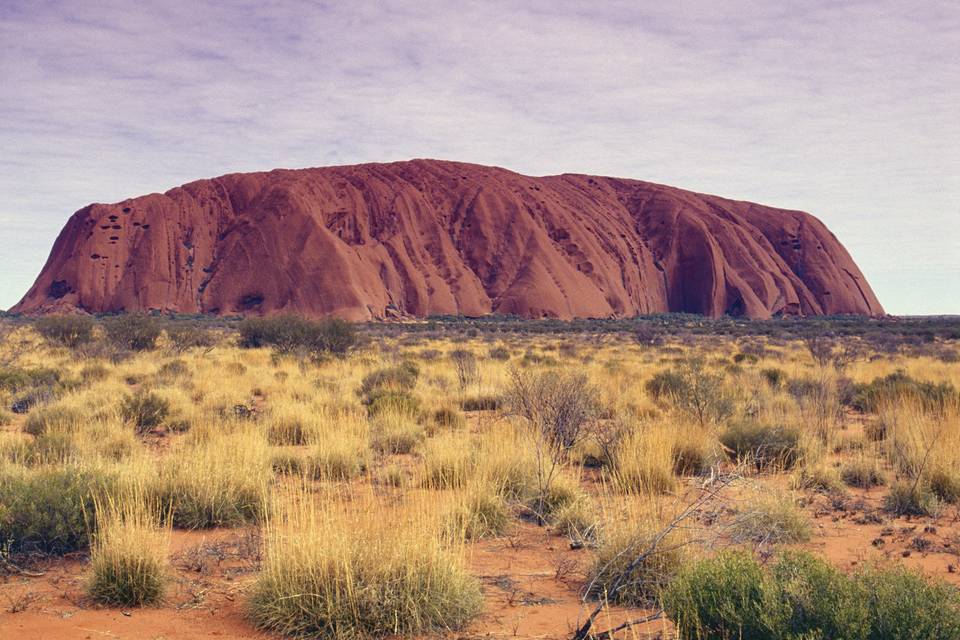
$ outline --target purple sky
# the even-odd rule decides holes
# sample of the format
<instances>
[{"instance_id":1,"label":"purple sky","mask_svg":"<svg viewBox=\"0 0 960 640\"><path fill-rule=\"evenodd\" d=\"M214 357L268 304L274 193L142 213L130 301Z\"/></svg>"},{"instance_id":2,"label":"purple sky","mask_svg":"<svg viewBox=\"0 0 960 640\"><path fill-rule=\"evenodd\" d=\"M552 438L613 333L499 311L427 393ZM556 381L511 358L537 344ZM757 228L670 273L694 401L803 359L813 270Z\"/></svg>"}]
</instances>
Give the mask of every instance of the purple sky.
<instances>
[{"instance_id":1,"label":"purple sky","mask_svg":"<svg viewBox=\"0 0 960 640\"><path fill-rule=\"evenodd\" d=\"M345 2L160 0L140 2L0 0L0 309L14 304L33 281L66 217L89 202L110 202L229 172L431 157L500 165L531 175L580 172L637 178L810 212L821 218L850 250L889 313L960 313L960 1L911 2L889 0L625 2Z\"/></svg>"}]
</instances>

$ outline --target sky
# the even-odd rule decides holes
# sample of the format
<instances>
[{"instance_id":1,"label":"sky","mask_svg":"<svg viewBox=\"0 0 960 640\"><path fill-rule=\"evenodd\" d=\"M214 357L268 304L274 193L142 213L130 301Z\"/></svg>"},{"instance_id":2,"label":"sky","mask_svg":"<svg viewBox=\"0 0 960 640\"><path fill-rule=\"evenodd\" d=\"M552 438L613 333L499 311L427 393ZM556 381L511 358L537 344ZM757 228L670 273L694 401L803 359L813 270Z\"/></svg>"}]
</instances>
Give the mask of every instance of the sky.
<instances>
[{"instance_id":1,"label":"sky","mask_svg":"<svg viewBox=\"0 0 960 640\"><path fill-rule=\"evenodd\" d=\"M171 0L113 1L0 0L0 309L15 305L39 272L59 231L71 213L92 202L112 202L231 172L435 157L502 166L533 176L572 172L635 178L812 213L825 222L852 254L889 314L960 314L960 3L955 0L598 1L441 1Z\"/></svg>"}]
</instances>

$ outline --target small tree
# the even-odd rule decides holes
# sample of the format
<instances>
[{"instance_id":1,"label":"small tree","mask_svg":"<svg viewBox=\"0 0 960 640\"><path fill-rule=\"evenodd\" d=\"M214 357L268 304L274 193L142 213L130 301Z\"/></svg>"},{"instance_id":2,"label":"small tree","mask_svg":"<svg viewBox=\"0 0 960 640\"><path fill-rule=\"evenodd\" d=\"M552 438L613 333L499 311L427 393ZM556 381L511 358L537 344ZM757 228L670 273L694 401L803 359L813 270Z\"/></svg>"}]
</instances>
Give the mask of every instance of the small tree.
<instances>
[{"instance_id":1,"label":"small tree","mask_svg":"<svg viewBox=\"0 0 960 640\"><path fill-rule=\"evenodd\" d=\"M661 372L654 376L646 385L647 391L658 398L668 398L677 408L693 417L703 428L709 423L723 420L732 414L733 404L723 388L723 375L719 373L712 373L705 369L701 359L687 360L678 370Z\"/></svg>"},{"instance_id":2,"label":"small tree","mask_svg":"<svg viewBox=\"0 0 960 640\"><path fill-rule=\"evenodd\" d=\"M216 344L216 337L213 332L197 323L171 323L166 326L165 330L170 347L179 356L193 348L200 348L210 351Z\"/></svg>"},{"instance_id":3,"label":"small tree","mask_svg":"<svg viewBox=\"0 0 960 640\"><path fill-rule=\"evenodd\" d=\"M522 419L529 435L534 444L538 493L535 499L538 524L543 524L544 502L558 473L559 467L570 449L586 435L588 427L597 414L599 405L599 394L595 386L591 385L585 375L576 373L544 372L535 372L513 369L511 373L511 380L506 399L509 413Z\"/></svg>"}]
</instances>

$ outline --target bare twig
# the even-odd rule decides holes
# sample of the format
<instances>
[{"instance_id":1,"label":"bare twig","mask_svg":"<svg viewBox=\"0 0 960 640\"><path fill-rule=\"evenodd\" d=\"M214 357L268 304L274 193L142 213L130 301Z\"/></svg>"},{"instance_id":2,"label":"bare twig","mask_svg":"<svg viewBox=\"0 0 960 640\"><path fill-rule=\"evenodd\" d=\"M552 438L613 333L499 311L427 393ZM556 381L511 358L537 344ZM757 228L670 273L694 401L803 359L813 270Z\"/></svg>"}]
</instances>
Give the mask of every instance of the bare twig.
<instances>
[{"instance_id":1,"label":"bare twig","mask_svg":"<svg viewBox=\"0 0 960 640\"><path fill-rule=\"evenodd\" d=\"M623 588L629 584L633 574L650 556L658 551L659 546L668 535L679 527L687 520L699 513L702 508L716 498L740 476L737 472L711 479L703 485L700 495L680 512L664 527L654 535L644 550L637 554L606 591L600 602L592 611L584 623L573 636L573 640L582 640L599 635L591 632L594 622L607 605L611 597L616 596ZM589 586L585 591L584 599L593 591ZM650 615L663 616L662 610ZM608 635L619 629L604 631Z\"/></svg>"}]
</instances>

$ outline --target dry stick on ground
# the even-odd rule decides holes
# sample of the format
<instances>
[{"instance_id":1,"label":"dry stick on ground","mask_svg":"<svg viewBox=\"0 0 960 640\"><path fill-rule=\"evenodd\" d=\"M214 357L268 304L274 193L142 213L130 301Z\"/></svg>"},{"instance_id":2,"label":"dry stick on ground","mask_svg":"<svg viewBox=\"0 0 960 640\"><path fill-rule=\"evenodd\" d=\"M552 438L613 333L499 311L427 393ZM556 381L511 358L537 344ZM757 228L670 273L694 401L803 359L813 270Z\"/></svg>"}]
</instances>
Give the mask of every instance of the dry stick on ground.
<instances>
[{"instance_id":1,"label":"dry stick on ground","mask_svg":"<svg viewBox=\"0 0 960 640\"><path fill-rule=\"evenodd\" d=\"M0 557L0 569L15 574L28 577L40 577L46 574L44 572L35 572L24 569L4 558Z\"/></svg>"},{"instance_id":2,"label":"dry stick on ground","mask_svg":"<svg viewBox=\"0 0 960 640\"><path fill-rule=\"evenodd\" d=\"M593 623L607 605L611 597L616 595L622 588L629 584L633 573L638 569L645 560L658 551L658 546L669 534L678 528L687 520L697 515L702 508L717 498L728 487L741 476L735 472L722 476L712 478L703 485L701 494L678 514L652 538L649 544L631 561L606 592L600 602L593 610L584 623L573 636L573 640L585 640L591 637L610 637L612 634L630 627L663 618L663 611L659 610L649 615L628 621L616 627L598 632L592 632ZM591 592L588 587L586 593Z\"/></svg>"}]
</instances>

